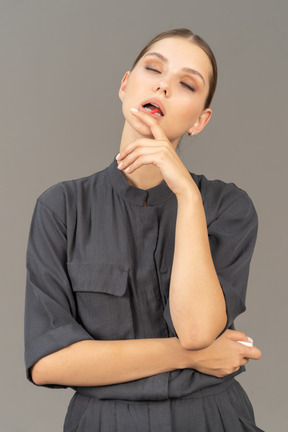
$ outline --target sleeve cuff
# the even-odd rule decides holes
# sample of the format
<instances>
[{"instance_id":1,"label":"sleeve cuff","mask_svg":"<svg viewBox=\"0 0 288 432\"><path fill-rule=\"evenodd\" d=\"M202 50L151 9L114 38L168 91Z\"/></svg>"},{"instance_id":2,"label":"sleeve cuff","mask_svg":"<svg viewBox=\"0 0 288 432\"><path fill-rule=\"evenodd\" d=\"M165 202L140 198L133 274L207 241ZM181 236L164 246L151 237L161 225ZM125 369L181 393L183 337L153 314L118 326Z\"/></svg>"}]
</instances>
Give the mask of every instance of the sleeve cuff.
<instances>
[{"instance_id":1,"label":"sleeve cuff","mask_svg":"<svg viewBox=\"0 0 288 432\"><path fill-rule=\"evenodd\" d=\"M30 369L32 365L42 358L57 351L82 340L94 340L80 325L75 327L75 324L68 324L56 328L49 331L39 336L30 343L30 348L29 353L25 352L25 356L26 374L28 380L34 384L35 384L32 379ZM65 388L68 386L52 385L46 385L46 387L55 388Z\"/></svg>"},{"instance_id":2,"label":"sleeve cuff","mask_svg":"<svg viewBox=\"0 0 288 432\"><path fill-rule=\"evenodd\" d=\"M227 319L227 323L225 329L225 330L230 327L233 323L236 317L242 313L246 310L246 306L241 298L237 293L232 285L220 276L218 276L220 284L222 288L225 299L226 307Z\"/></svg>"}]
</instances>

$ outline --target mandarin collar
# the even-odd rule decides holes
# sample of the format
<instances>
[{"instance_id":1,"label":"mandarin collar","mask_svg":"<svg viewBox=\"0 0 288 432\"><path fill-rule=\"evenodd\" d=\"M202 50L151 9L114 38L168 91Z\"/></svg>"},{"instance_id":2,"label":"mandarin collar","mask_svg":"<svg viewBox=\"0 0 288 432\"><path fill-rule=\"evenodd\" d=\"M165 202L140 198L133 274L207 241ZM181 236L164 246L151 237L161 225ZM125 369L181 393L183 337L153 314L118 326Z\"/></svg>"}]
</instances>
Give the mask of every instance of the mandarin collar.
<instances>
[{"instance_id":1,"label":"mandarin collar","mask_svg":"<svg viewBox=\"0 0 288 432\"><path fill-rule=\"evenodd\" d=\"M159 205L165 202L174 195L171 189L169 188L164 180L158 185L149 189L145 190L129 185L126 179L123 174L118 168L116 159L115 158L108 168L108 174L113 188L122 199L131 203L142 206L144 205L151 206Z\"/></svg>"}]
</instances>

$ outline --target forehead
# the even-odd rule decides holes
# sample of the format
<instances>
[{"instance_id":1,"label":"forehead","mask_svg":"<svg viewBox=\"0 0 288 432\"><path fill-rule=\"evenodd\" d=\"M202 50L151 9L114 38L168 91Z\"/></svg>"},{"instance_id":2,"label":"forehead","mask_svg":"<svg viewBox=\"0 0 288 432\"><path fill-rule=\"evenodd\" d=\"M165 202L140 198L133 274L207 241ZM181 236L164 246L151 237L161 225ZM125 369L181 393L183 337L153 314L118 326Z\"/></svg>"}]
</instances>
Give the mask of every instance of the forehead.
<instances>
[{"instance_id":1,"label":"forehead","mask_svg":"<svg viewBox=\"0 0 288 432\"><path fill-rule=\"evenodd\" d=\"M159 41L150 46L144 57L148 54L153 52L157 52L161 54L166 57L171 66L178 67L179 69L186 68L191 68L197 70L207 77L211 76L212 68L210 60L208 56L202 48L190 41L184 38L178 37L172 37L170 38L166 38Z\"/></svg>"}]
</instances>

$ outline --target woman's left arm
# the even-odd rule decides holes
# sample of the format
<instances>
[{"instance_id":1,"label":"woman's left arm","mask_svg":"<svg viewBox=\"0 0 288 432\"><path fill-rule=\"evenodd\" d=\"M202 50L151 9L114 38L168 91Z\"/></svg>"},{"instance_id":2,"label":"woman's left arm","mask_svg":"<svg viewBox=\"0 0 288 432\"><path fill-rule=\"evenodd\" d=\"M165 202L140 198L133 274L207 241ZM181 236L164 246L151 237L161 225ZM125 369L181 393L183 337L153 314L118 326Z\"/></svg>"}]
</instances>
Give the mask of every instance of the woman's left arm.
<instances>
[{"instance_id":1,"label":"woman's left arm","mask_svg":"<svg viewBox=\"0 0 288 432\"><path fill-rule=\"evenodd\" d=\"M177 195L178 204L176 226L174 256L171 276L169 300L171 316L175 329L183 347L187 349L202 349L210 345L225 328L227 321L225 298L214 266L209 243L206 219L201 195L197 186L192 185L187 190Z\"/></svg>"},{"instance_id":2,"label":"woman's left arm","mask_svg":"<svg viewBox=\"0 0 288 432\"><path fill-rule=\"evenodd\" d=\"M174 257L171 278L169 299L171 316L178 337L183 347L187 349L201 349L209 346L224 329L227 322L225 299L214 266L209 244L206 219L200 191L165 135L158 122L146 113L139 111L133 113L150 127L154 139L141 138L133 142L122 151L117 160L122 162L120 169L131 173L141 166L149 164L154 164L159 168L164 179L169 187L176 195L178 204Z\"/></svg>"},{"instance_id":3,"label":"woman's left arm","mask_svg":"<svg viewBox=\"0 0 288 432\"><path fill-rule=\"evenodd\" d=\"M184 262L187 266L184 270L197 286L190 287L189 305L184 306L184 314L188 313L186 308L190 307L193 313L197 317L197 308L203 308L198 312L203 313L204 320L202 324L201 315L198 320L202 327L195 336L201 344L209 343L209 338L216 338L223 329L230 327L237 316L245 311L245 301L249 272L250 263L257 237L258 219L253 203L247 194L232 184L225 184L219 181L213 182L213 186L206 180L202 179L201 191L204 195L204 200L207 204L207 224L201 197L201 203L192 205L185 194L178 194L178 214L176 224L176 241L170 289L171 314L175 329L179 331L177 327L175 309L181 288L178 284L181 279L181 267ZM188 264L192 256L194 264ZM221 322L223 316L225 312L225 321ZM197 243L190 244L191 239ZM197 302L196 310L193 306ZM221 299L226 302L221 304ZM195 292L195 298L191 297ZM193 216L190 220L189 214Z\"/></svg>"},{"instance_id":4,"label":"woman's left arm","mask_svg":"<svg viewBox=\"0 0 288 432\"><path fill-rule=\"evenodd\" d=\"M197 350L209 347L222 331L231 325L236 317L245 310L245 298L250 262L255 243L257 231L257 215L249 197L233 185L223 187L223 183L218 181L211 192L210 187L208 193L212 193L211 199L219 198L217 203L212 206L216 209L213 221L209 221L209 238L205 213L201 194L191 175L185 167L157 121L146 113L139 111L133 113L150 127L153 138L139 138L123 149L117 159L122 162L120 169L132 173L143 165L154 164L160 169L163 178L169 187L175 194L178 203L175 238L175 246L170 285L169 306L174 329L183 347L190 350ZM167 306L164 313L169 326L172 326Z\"/></svg>"}]
</instances>

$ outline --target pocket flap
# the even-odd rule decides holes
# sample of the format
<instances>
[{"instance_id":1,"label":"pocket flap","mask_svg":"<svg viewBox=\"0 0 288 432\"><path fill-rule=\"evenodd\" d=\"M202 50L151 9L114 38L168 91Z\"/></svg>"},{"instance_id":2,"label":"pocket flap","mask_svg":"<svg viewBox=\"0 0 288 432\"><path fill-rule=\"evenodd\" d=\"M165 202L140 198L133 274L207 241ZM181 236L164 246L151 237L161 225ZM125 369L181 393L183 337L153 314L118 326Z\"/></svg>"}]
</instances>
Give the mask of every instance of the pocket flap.
<instances>
[{"instance_id":1,"label":"pocket flap","mask_svg":"<svg viewBox=\"0 0 288 432\"><path fill-rule=\"evenodd\" d=\"M73 292L95 292L104 293L116 296L122 296L126 293L128 275L129 271L114 265L115 264L83 263L68 263L67 266L72 285Z\"/></svg>"}]
</instances>

